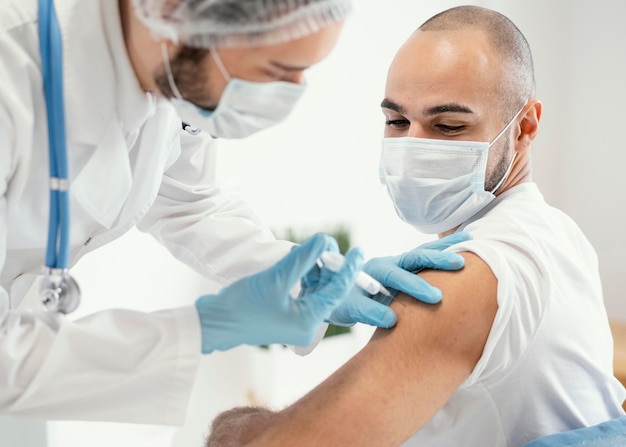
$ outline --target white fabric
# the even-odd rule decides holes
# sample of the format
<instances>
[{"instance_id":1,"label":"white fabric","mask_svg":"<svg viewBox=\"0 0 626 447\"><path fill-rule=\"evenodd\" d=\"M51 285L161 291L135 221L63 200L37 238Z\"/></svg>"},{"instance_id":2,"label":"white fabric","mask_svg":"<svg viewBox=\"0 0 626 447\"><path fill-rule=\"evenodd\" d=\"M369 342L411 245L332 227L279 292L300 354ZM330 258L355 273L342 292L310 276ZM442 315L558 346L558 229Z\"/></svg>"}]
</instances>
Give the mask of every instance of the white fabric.
<instances>
[{"instance_id":1,"label":"white fabric","mask_svg":"<svg viewBox=\"0 0 626 447\"><path fill-rule=\"evenodd\" d=\"M481 358L471 374L440 412L419 432L404 446L497 446L518 447L531 440L549 434L596 424L624 414L621 407L626 391L612 375L613 344L603 301L596 254L578 227L563 213L547 205L534 183L526 183L513 188L499 196L464 228L472 233L474 239L454 246L451 250L474 252L488 264L498 280L498 310Z\"/></svg>"},{"instance_id":2,"label":"white fabric","mask_svg":"<svg viewBox=\"0 0 626 447\"><path fill-rule=\"evenodd\" d=\"M168 0L133 0L137 15L151 30L154 34L175 41L180 41L194 47L213 48L270 45L304 37L325 27L345 19L352 10L352 0L266 0L260 1L216 0L185 1L173 3Z\"/></svg>"},{"instance_id":3,"label":"white fabric","mask_svg":"<svg viewBox=\"0 0 626 447\"><path fill-rule=\"evenodd\" d=\"M104 311L73 322L56 315L19 307L23 295L43 266L48 223L48 166L46 120L38 50L36 0L3 0L0 7L0 187L0 414L53 419L103 420L160 424L182 424L200 355L200 327L195 307L189 306L148 314L127 310ZM224 284L268 266L288 252L291 244L277 242L242 203L214 186L215 146L207 136L193 136L181 130L180 120L171 105L141 91L125 51L116 0L56 0L64 48L64 80L72 202L71 264L75 264L83 255L121 236L135 225L152 234L176 256L197 271ZM143 296L128 296L129 308L134 300L150 299Z\"/></svg>"},{"instance_id":4,"label":"white fabric","mask_svg":"<svg viewBox=\"0 0 626 447\"><path fill-rule=\"evenodd\" d=\"M425 138L401 137L399 138L383 138L382 143L381 163L384 182L399 217L423 233L435 234L444 232L459 225L478 212L495 198L494 194L484 189L486 169L490 143L475 141L438 140Z\"/></svg>"},{"instance_id":5,"label":"white fabric","mask_svg":"<svg viewBox=\"0 0 626 447\"><path fill-rule=\"evenodd\" d=\"M216 109L211 112L179 97L171 101L181 118L193 128L199 128L217 138L238 139L244 138L282 122L294 108L305 91L305 85L282 81L264 82L253 82L232 77L228 82ZM172 77L170 84L175 85Z\"/></svg>"}]
</instances>

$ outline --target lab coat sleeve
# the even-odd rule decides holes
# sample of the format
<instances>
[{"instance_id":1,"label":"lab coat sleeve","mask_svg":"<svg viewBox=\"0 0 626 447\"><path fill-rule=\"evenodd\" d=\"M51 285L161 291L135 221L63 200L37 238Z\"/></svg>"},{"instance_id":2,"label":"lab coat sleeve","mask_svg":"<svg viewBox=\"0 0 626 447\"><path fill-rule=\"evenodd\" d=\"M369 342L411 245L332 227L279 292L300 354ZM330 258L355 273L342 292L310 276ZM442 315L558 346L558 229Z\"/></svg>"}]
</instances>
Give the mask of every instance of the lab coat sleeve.
<instances>
[{"instance_id":1,"label":"lab coat sleeve","mask_svg":"<svg viewBox=\"0 0 626 447\"><path fill-rule=\"evenodd\" d=\"M125 310L108 310L74 321L57 314L16 307L18 302L12 302L7 283L0 290L0 415L50 419L96 420L175 425L183 424L201 352L201 339L197 312L193 306L152 313L143 313ZM0 273L8 261L8 201L13 200L8 188L19 188L17 172L26 164L23 156L30 151L16 151L15 148L29 146L24 140L30 133L16 131L16 122L0 101Z\"/></svg>"},{"instance_id":2,"label":"lab coat sleeve","mask_svg":"<svg viewBox=\"0 0 626 447\"><path fill-rule=\"evenodd\" d=\"M156 202L148 214L138 226L140 230L149 232L176 257L203 275L213 279L224 285L273 265L289 251L294 244L286 241L276 241L271 231L262 225L251 209L235 194L217 185L215 180L217 141L201 134L194 136L181 130L181 155L166 172ZM308 347L290 347L297 355L307 355L318 345L328 328L328 324L321 324L314 342Z\"/></svg>"},{"instance_id":3,"label":"lab coat sleeve","mask_svg":"<svg viewBox=\"0 0 626 447\"><path fill-rule=\"evenodd\" d=\"M184 424L191 390L200 355L200 336L196 324L188 324L198 316L193 306L148 314L126 310L108 310L71 322L63 316L41 311L23 310L9 310L7 295L3 289L0 299L0 329L2 336L0 347L0 361L2 365L0 388L0 405L3 414L48 419L66 419L178 425Z\"/></svg>"},{"instance_id":4,"label":"lab coat sleeve","mask_svg":"<svg viewBox=\"0 0 626 447\"><path fill-rule=\"evenodd\" d=\"M263 226L257 217L245 203L233 193L216 184L216 141L202 133L195 136L180 130L181 152L178 158L166 171L155 202L147 214L138 225L139 229L150 233L176 257L203 275L217 281L223 285L257 272L272 265L287 254L293 244L286 241L277 241L269 229Z\"/></svg>"}]
</instances>

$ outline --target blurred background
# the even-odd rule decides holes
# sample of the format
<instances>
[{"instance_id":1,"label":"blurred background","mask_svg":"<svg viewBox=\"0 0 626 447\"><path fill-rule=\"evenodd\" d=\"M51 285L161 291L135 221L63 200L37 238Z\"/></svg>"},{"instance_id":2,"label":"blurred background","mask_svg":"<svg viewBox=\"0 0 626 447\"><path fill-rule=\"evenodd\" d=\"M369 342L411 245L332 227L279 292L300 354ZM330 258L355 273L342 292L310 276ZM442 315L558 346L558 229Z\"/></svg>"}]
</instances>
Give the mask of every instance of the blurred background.
<instances>
[{"instance_id":1,"label":"blurred background","mask_svg":"<svg viewBox=\"0 0 626 447\"><path fill-rule=\"evenodd\" d=\"M462 3L443 0L357 0L357 10L346 26L339 44L329 58L308 73L308 91L298 107L284 124L242 141L221 142L218 169L220 179L238 191L279 238L291 231L300 234L347 228L353 246L360 246L368 257L397 254L432 239L399 220L378 177L378 160L384 120L379 107L383 94L387 68L396 50L418 25L433 14ZM496 9L511 18L528 38L534 55L539 99L545 104L542 126L533 149L534 178L550 203L575 218L599 253L607 310L612 320L626 322L625 267L620 261L626 250L626 234L621 230L626 217L626 144L623 137L626 69L624 46L626 39L626 0L496 0L467 2ZM372 329L358 326L348 334L325 339L312 355L302 358L281 347L242 347L204 357L199 371L185 427L170 427L101 423L0 420L3 447L98 447L103 446L200 447L213 416L236 405L262 404L277 408L289 404L328 376L366 343ZM124 299L130 295L146 297L135 308L147 311L193 303L199 295L215 291L217 287L174 260L148 236L135 231L86 258L73 270L87 297L75 318L107 307L129 307Z\"/></svg>"}]
</instances>

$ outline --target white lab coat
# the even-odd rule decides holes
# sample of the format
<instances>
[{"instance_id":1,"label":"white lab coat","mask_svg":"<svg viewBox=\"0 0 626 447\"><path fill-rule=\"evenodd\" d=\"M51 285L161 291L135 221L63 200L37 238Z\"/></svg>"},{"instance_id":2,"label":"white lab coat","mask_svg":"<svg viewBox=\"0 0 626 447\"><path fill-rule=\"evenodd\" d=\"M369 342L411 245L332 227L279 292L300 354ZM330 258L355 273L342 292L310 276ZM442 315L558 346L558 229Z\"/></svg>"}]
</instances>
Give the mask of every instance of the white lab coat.
<instances>
[{"instance_id":1,"label":"white lab coat","mask_svg":"<svg viewBox=\"0 0 626 447\"><path fill-rule=\"evenodd\" d=\"M149 314L128 310L106 310L72 322L63 316L20 307L20 301L44 264L48 217L48 144L37 35L37 0L3 0L0 6L0 264L0 414L51 419L103 420L160 424L182 424L200 353L201 337L197 314L193 305ZM183 131L172 105L141 91L126 55L116 0L56 0L64 48L64 81L72 212L71 263L75 264L83 255L121 236L134 226L151 233L177 257L197 271L224 284L274 263L289 250L289 244L275 241L243 203L229 197L214 184L215 143L206 136L192 136ZM128 296L129 303L149 297Z\"/></svg>"}]
</instances>

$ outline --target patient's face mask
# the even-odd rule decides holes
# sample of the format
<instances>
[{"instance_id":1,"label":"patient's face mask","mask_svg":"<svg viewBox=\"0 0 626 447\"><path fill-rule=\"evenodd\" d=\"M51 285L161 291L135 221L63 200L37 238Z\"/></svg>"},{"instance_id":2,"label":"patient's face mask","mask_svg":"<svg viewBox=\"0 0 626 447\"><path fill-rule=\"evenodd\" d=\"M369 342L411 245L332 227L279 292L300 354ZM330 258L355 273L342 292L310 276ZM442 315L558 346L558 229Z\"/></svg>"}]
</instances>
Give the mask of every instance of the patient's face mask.
<instances>
[{"instance_id":1,"label":"patient's face mask","mask_svg":"<svg viewBox=\"0 0 626 447\"><path fill-rule=\"evenodd\" d=\"M469 219L493 200L496 192L508 177L516 155L514 155L506 171L496 186L490 192L484 189L485 177L489 148L505 133L521 112L522 107L492 142L483 142L429 139L408 137L383 138L380 170L381 182L385 184L400 218L425 233L441 233L452 229Z\"/></svg>"},{"instance_id":2,"label":"patient's face mask","mask_svg":"<svg viewBox=\"0 0 626 447\"><path fill-rule=\"evenodd\" d=\"M305 85L282 81L266 82L252 82L230 77L216 51L212 49L210 53L228 83L215 110L205 109L183 99L175 83L166 50L163 45L165 69L169 84L175 98L171 100L183 122L188 123L191 128L200 128L216 138L244 138L254 133L272 126L284 120L295 106L305 90Z\"/></svg>"}]
</instances>

